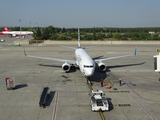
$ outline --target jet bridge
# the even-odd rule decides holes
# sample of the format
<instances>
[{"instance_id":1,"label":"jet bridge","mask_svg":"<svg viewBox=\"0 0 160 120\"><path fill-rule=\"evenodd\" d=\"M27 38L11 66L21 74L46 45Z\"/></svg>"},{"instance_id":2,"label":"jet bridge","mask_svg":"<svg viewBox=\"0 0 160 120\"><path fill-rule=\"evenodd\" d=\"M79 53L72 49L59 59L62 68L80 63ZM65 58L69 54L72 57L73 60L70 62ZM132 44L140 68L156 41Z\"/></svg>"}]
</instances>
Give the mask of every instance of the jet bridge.
<instances>
[{"instance_id":1,"label":"jet bridge","mask_svg":"<svg viewBox=\"0 0 160 120\"><path fill-rule=\"evenodd\" d=\"M157 50L157 51L159 54L152 57L154 57L154 68L155 72L160 72L160 48L158 49Z\"/></svg>"}]
</instances>

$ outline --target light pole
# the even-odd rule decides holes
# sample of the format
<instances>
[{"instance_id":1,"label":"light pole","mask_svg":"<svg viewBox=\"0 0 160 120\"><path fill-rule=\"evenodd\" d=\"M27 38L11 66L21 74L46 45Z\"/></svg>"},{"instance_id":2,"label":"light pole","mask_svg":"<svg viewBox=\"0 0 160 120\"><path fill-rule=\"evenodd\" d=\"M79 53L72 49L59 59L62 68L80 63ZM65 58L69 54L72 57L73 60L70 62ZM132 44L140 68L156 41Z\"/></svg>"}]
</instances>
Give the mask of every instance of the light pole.
<instances>
[{"instance_id":1,"label":"light pole","mask_svg":"<svg viewBox=\"0 0 160 120\"><path fill-rule=\"evenodd\" d=\"M31 20L30 23L30 36L32 36L31 33Z\"/></svg>"},{"instance_id":2,"label":"light pole","mask_svg":"<svg viewBox=\"0 0 160 120\"><path fill-rule=\"evenodd\" d=\"M30 32L31 30L31 20L30 22Z\"/></svg>"},{"instance_id":3,"label":"light pole","mask_svg":"<svg viewBox=\"0 0 160 120\"><path fill-rule=\"evenodd\" d=\"M19 19L20 25L20 38L21 36L21 19Z\"/></svg>"}]
</instances>

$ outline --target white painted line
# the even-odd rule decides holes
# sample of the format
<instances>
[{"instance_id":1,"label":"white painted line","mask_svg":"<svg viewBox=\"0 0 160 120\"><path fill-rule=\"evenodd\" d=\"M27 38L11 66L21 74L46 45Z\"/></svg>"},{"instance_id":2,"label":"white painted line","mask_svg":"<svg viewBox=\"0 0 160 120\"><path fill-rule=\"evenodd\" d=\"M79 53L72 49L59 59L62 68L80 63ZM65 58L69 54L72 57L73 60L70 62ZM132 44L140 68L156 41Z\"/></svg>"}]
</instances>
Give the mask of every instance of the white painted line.
<instances>
[{"instance_id":1,"label":"white painted line","mask_svg":"<svg viewBox=\"0 0 160 120\"><path fill-rule=\"evenodd\" d=\"M1 50L5 51L6 50L10 50L8 49L1 49Z\"/></svg>"},{"instance_id":2,"label":"white painted line","mask_svg":"<svg viewBox=\"0 0 160 120\"><path fill-rule=\"evenodd\" d=\"M13 43L9 44L7 45L13 45Z\"/></svg>"}]
</instances>

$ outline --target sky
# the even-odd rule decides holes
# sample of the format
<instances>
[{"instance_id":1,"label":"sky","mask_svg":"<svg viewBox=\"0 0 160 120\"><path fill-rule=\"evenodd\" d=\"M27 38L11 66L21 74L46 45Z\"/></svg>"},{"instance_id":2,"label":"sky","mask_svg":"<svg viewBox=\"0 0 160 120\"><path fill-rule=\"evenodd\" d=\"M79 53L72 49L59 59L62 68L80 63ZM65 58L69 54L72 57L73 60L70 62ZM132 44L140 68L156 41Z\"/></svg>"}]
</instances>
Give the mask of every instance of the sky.
<instances>
[{"instance_id":1,"label":"sky","mask_svg":"<svg viewBox=\"0 0 160 120\"><path fill-rule=\"evenodd\" d=\"M79 27L81 28L104 27L119 27L123 28L134 27L160 27L160 0L3 0L0 4L0 26L5 26L12 27L16 26L27 27L35 27L37 26L42 27L46 27L50 25L55 27L66 28L75 28ZM20 23L19 18L21 21Z\"/></svg>"}]
</instances>

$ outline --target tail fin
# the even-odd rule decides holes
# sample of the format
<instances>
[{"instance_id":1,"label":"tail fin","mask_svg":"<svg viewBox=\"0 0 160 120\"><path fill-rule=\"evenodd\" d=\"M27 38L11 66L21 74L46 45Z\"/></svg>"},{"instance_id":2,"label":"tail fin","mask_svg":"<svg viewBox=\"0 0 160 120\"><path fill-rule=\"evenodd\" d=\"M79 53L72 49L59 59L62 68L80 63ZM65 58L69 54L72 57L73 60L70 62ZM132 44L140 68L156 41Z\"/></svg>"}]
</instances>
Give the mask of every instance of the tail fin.
<instances>
[{"instance_id":1,"label":"tail fin","mask_svg":"<svg viewBox=\"0 0 160 120\"><path fill-rule=\"evenodd\" d=\"M80 31L78 27L78 47L81 47L80 42Z\"/></svg>"},{"instance_id":2,"label":"tail fin","mask_svg":"<svg viewBox=\"0 0 160 120\"><path fill-rule=\"evenodd\" d=\"M10 30L5 26L4 25L4 30L7 31L12 31Z\"/></svg>"}]
</instances>

